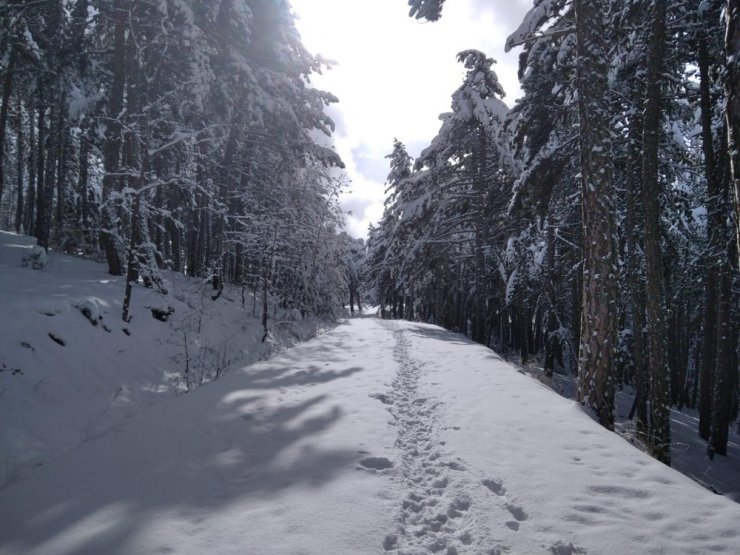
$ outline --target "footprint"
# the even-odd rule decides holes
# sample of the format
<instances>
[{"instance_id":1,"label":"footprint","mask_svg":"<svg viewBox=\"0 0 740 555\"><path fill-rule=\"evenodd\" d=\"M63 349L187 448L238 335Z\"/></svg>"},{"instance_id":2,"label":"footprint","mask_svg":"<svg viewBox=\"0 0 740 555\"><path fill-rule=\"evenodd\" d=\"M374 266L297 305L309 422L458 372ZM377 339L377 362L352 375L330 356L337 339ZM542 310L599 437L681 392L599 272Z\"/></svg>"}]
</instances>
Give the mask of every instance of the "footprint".
<instances>
[{"instance_id":1,"label":"footprint","mask_svg":"<svg viewBox=\"0 0 740 555\"><path fill-rule=\"evenodd\" d=\"M462 533L458 538L464 545L468 546L472 544L473 540L473 539L470 533L466 531L466 532Z\"/></svg>"},{"instance_id":2,"label":"footprint","mask_svg":"<svg viewBox=\"0 0 740 555\"><path fill-rule=\"evenodd\" d=\"M425 524L434 532L439 532L444 524L448 521L448 517L443 514L437 514L434 518L425 520Z\"/></svg>"},{"instance_id":3,"label":"footprint","mask_svg":"<svg viewBox=\"0 0 740 555\"><path fill-rule=\"evenodd\" d=\"M430 552L435 553L442 551L447 545L445 538L438 538L428 545L427 548Z\"/></svg>"},{"instance_id":4,"label":"footprint","mask_svg":"<svg viewBox=\"0 0 740 555\"><path fill-rule=\"evenodd\" d=\"M504 524L513 531L518 531L520 527L520 526L519 522L513 521L509 521Z\"/></svg>"},{"instance_id":5,"label":"footprint","mask_svg":"<svg viewBox=\"0 0 740 555\"><path fill-rule=\"evenodd\" d=\"M556 555L570 555L585 554L586 550L572 543L566 544L562 542L558 542L550 546L550 552Z\"/></svg>"},{"instance_id":6,"label":"footprint","mask_svg":"<svg viewBox=\"0 0 740 555\"><path fill-rule=\"evenodd\" d=\"M374 394L369 394L368 396L377 400L386 405L391 405L395 402L394 401L386 395L381 393L378 393Z\"/></svg>"},{"instance_id":7,"label":"footprint","mask_svg":"<svg viewBox=\"0 0 740 555\"><path fill-rule=\"evenodd\" d=\"M362 466L369 469L379 470L380 471L385 470L394 466L392 462L388 459L384 457L369 457L361 460L359 463Z\"/></svg>"},{"instance_id":8,"label":"footprint","mask_svg":"<svg viewBox=\"0 0 740 555\"><path fill-rule=\"evenodd\" d=\"M398 538L395 534L390 534L385 536L383 543L383 547L385 551L393 550L397 546Z\"/></svg>"},{"instance_id":9,"label":"footprint","mask_svg":"<svg viewBox=\"0 0 740 555\"><path fill-rule=\"evenodd\" d=\"M437 480L433 482L433 486L434 488L443 489L447 487L449 483L449 479L447 477L443 477L443 478Z\"/></svg>"},{"instance_id":10,"label":"footprint","mask_svg":"<svg viewBox=\"0 0 740 555\"><path fill-rule=\"evenodd\" d=\"M471 507L471 497L463 495L453 500L448 509L447 514L450 518L458 518Z\"/></svg>"},{"instance_id":11,"label":"footprint","mask_svg":"<svg viewBox=\"0 0 740 555\"><path fill-rule=\"evenodd\" d=\"M490 491L499 496L504 496L506 492L505 488L503 486L503 482L496 480L490 479L486 479L481 482L483 486L489 489Z\"/></svg>"},{"instance_id":12,"label":"footprint","mask_svg":"<svg viewBox=\"0 0 740 555\"><path fill-rule=\"evenodd\" d=\"M463 471L467 470L465 466L457 462L453 461L453 462L446 463L442 463L438 466L445 466L451 469L452 470L459 471Z\"/></svg>"},{"instance_id":13,"label":"footprint","mask_svg":"<svg viewBox=\"0 0 740 555\"><path fill-rule=\"evenodd\" d=\"M512 516L518 521L524 521L528 520L529 516L522 508L515 505L509 504L505 506Z\"/></svg>"}]
</instances>

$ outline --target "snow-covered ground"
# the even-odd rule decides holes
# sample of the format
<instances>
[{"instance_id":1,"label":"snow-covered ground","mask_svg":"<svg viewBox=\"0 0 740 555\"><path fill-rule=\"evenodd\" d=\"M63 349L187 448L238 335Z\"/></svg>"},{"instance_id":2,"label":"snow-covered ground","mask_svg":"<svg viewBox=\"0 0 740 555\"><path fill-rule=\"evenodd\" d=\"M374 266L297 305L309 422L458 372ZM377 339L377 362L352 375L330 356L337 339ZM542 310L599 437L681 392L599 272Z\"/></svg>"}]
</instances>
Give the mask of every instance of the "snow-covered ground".
<instances>
[{"instance_id":1,"label":"snow-covered ground","mask_svg":"<svg viewBox=\"0 0 740 555\"><path fill-rule=\"evenodd\" d=\"M707 454L707 442L698 435L699 421L698 411L684 407L681 411L674 407L671 411L671 466L685 474L712 491L720 494L740 503L740 437L737 427L732 426L730 430L727 456L716 456L711 461ZM628 387L616 393L615 428L618 433L637 446L644 449L637 438L634 421L630 420L629 416L634 400L634 391ZM552 378L545 377L541 367L525 366L525 371L568 399L574 399L576 394L575 377L556 373Z\"/></svg>"},{"instance_id":2,"label":"snow-covered ground","mask_svg":"<svg viewBox=\"0 0 740 555\"><path fill-rule=\"evenodd\" d=\"M210 385L150 407L107 432L31 471L0 493L0 553L30 555L180 553L252 554L475 553L740 553L740 505L713 494L685 476L651 459L615 434L602 429L573 402L563 398L505 362L489 350L433 326L356 317L309 342L227 376Z\"/></svg>"},{"instance_id":3,"label":"snow-covered ground","mask_svg":"<svg viewBox=\"0 0 740 555\"><path fill-rule=\"evenodd\" d=\"M120 318L125 279L107 274L105 265L66 255L52 254L42 270L21 263L31 253L35 239L0 231L0 487L19 478L29 466L44 464L63 452L97 436L152 403L185 391L188 383L191 389L232 367L264 359L280 347L314 336L318 323L284 311L277 311L278 320L268 322L272 334L265 343L259 317L253 317L253 296L230 288L214 302L212 285L166 272L167 296L138 286L133 289L132 320L128 325ZM173 311L166 323L153 318L152 310Z\"/></svg>"}]
</instances>

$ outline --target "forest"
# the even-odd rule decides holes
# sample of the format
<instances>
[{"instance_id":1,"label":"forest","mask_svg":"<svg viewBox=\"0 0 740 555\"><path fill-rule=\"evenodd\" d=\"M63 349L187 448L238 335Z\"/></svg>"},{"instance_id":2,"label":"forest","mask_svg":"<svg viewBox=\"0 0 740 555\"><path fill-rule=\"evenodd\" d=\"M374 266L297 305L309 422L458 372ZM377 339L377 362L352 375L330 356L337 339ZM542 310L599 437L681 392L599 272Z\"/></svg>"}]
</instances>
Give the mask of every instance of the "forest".
<instances>
[{"instance_id":1,"label":"forest","mask_svg":"<svg viewBox=\"0 0 740 555\"><path fill-rule=\"evenodd\" d=\"M441 129L415 161L397 139L389 156L388 197L382 221L369 232L367 279L385 316L434 323L463 334L522 363L542 364L544 371L577 374L579 400L592 409L603 426L613 428L615 392L630 386L636 395L631 414L641 439L655 457L670 465L670 408L698 408L700 436L708 441L708 455L726 454L728 431L738 415L738 219L740 207L740 8L735 1L538 0L506 41L506 50L521 46L519 77L524 94L509 111L490 58L477 50L458 53L467 75L452 96L451 111L440 116ZM432 22L443 16L443 0L410 0L411 16Z\"/></svg>"},{"instance_id":2,"label":"forest","mask_svg":"<svg viewBox=\"0 0 740 555\"><path fill-rule=\"evenodd\" d=\"M36 236L39 247L106 260L110 274L128 276L122 319L128 320L132 283L165 290L161 274L164 269L210 280L217 296L226 281L263 294L265 321L268 293L289 308L333 318L339 315L348 272L355 271L346 263L354 241L338 231L342 221L339 198L345 186L341 173L342 161L320 138L330 136L335 125L323 110L337 98L310 86L309 76L327 65L302 47L288 1L259 0L254 2L90 0L27 1L13 0L0 4L0 50L3 102L0 111L0 228Z\"/></svg>"},{"instance_id":3,"label":"forest","mask_svg":"<svg viewBox=\"0 0 740 555\"><path fill-rule=\"evenodd\" d=\"M216 299L228 283L261 298L266 323L269 298L307 315L338 319L348 298L378 304L382 316L435 324L463 334L524 365L541 365L546 373L577 375L579 399L606 428L613 428L615 392L629 386L636 393L632 414L641 440L655 457L670 465L670 408L696 407L710 456L726 454L729 433L738 413L738 243L740 235L740 8L735 0L537 0L505 46L521 49L519 75L524 96L509 108L489 56L475 49L456 55L466 73L436 136L415 160L400 139L392 143L385 212L364 243L342 231L343 162L330 145L334 124L326 110L339 99L311 85L310 76L328 68L329 62L308 52L300 41L289 0L7 0L0 5L0 228L34 236L39 248L104 260L110 274L127 277L121 318L127 322L135 284L164 292L163 270L208 280ZM443 0L409 0L411 18L433 22L443 16Z\"/></svg>"}]
</instances>

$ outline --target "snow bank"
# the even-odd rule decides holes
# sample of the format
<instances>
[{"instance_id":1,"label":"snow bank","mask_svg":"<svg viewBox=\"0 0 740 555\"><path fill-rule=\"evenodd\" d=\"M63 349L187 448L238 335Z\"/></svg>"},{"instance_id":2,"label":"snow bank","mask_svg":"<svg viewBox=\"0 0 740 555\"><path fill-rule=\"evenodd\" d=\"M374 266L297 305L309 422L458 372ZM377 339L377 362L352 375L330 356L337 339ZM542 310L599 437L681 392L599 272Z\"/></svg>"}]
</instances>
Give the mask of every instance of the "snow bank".
<instances>
[{"instance_id":1,"label":"snow bank","mask_svg":"<svg viewBox=\"0 0 740 555\"><path fill-rule=\"evenodd\" d=\"M166 274L169 295L163 296L139 286L133 292L133 320L125 325L121 318L124 278L108 275L104 265L65 255L47 254L28 237L0 232L0 465L0 484L17 479L28 466L43 464L64 451L93 438L157 400L172 397L226 372L231 367L264 359L278 349L315 335L319 322L299 320L291 313L277 312L278 321L270 321L271 341L263 343L259 318L252 317L252 297L247 293L243 307L241 292L227 289L220 299L212 302L210 286L175 274ZM172 311L166 322L154 319L152 310Z\"/></svg>"}]
</instances>

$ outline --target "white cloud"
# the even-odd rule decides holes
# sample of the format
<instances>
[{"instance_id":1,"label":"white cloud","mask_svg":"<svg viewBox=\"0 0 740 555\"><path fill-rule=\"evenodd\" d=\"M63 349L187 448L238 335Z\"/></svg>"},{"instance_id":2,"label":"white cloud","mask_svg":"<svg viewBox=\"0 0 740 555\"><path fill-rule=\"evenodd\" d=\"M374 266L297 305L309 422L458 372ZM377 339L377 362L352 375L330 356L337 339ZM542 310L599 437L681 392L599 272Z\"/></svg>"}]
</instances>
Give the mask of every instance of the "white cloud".
<instances>
[{"instance_id":1,"label":"white cloud","mask_svg":"<svg viewBox=\"0 0 740 555\"><path fill-rule=\"evenodd\" d=\"M439 127L438 114L449 110L450 96L461 82L464 72L455 57L458 51L474 48L485 52L499 62L495 69L508 95L506 99L510 105L519 94L516 72L518 54L504 54L503 47L507 36L515 27L531 4L531 0L517 0L504 3L479 0L448 0L443 17L438 23L422 23L408 17L408 7L405 0L375 0L368 2L341 0L291 0L299 19L297 24L305 45L311 52L336 61L338 66L312 79L315 85L336 95L341 102L331 112L341 120L341 132L334 136L336 147L346 164L353 188L344 205L353 209L353 215L348 218L348 231L357 236L365 236L369 222L375 223L382 215L384 188L381 178L385 155L391 151L394 137L408 144L413 155L434 137Z\"/></svg>"}]
</instances>

